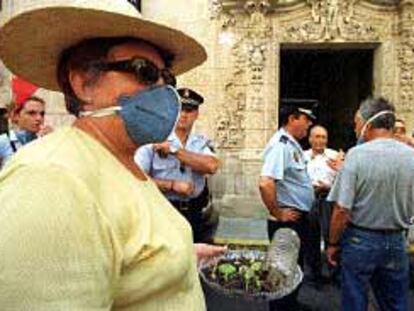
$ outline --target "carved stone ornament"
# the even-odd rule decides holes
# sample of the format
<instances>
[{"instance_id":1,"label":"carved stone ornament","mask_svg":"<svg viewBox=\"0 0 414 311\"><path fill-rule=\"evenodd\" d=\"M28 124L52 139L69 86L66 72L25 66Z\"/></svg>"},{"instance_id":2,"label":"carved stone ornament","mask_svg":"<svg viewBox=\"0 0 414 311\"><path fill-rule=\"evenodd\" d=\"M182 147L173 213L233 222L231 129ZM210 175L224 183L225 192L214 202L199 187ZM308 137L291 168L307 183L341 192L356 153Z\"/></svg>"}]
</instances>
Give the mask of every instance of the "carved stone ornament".
<instances>
[{"instance_id":1,"label":"carved stone ornament","mask_svg":"<svg viewBox=\"0 0 414 311\"><path fill-rule=\"evenodd\" d=\"M245 136L245 121L247 101L251 102L250 96L248 99L247 93L254 93L254 103L262 102L263 98L260 92L264 83L264 75L267 57L266 55L272 34L271 19L264 17L268 12L270 6L268 1L247 1L244 5L243 10L244 18L237 21L237 26L235 22L227 25L223 24L227 16L235 16L230 13L222 12L220 18L223 29L241 26L240 35L236 44L232 46L231 54L234 61L232 74L225 86L225 104L217 117L216 134L216 140L220 145L221 148L243 148Z\"/></svg>"},{"instance_id":2,"label":"carved stone ornament","mask_svg":"<svg viewBox=\"0 0 414 311\"><path fill-rule=\"evenodd\" d=\"M401 1L408 5L403 7L402 13L400 17L400 44L398 52L398 58L400 69L400 93L399 108L401 112L413 112L414 94L414 33L412 29L412 26L414 22L414 1Z\"/></svg>"},{"instance_id":3,"label":"carved stone ornament","mask_svg":"<svg viewBox=\"0 0 414 311\"><path fill-rule=\"evenodd\" d=\"M247 54L245 52L243 47L245 43L244 39L240 39L232 48L231 53L234 60L232 68L231 77L225 84L224 95L225 95L224 102L216 118L216 135L215 140L220 147L221 148L241 148L243 144L245 134L243 125L246 106L246 91L247 83L245 82L246 70L248 66Z\"/></svg>"},{"instance_id":4,"label":"carved stone ornament","mask_svg":"<svg viewBox=\"0 0 414 311\"><path fill-rule=\"evenodd\" d=\"M217 19L223 11L223 6L220 0L210 0L208 8L209 8L210 15L210 19Z\"/></svg>"},{"instance_id":5,"label":"carved stone ornament","mask_svg":"<svg viewBox=\"0 0 414 311\"><path fill-rule=\"evenodd\" d=\"M272 36L272 28L270 23L270 19L266 18L266 14L269 12L270 4L266 1L247 1L245 7L246 11L249 12L250 17L247 30L247 46L249 65L250 72L249 85L256 86L255 89L256 93L260 91L260 86L264 84L264 79L263 75L266 64L266 54L268 50L269 42Z\"/></svg>"},{"instance_id":6,"label":"carved stone ornament","mask_svg":"<svg viewBox=\"0 0 414 311\"><path fill-rule=\"evenodd\" d=\"M354 8L356 3L360 2L360 0L306 0L306 4L311 8L311 13L312 19L301 24L292 26L288 28L285 34L285 40L294 42L319 41L331 41L336 39L340 39L364 41L373 41L379 38L378 32L373 26L362 23L355 19L354 14Z\"/></svg>"}]
</instances>

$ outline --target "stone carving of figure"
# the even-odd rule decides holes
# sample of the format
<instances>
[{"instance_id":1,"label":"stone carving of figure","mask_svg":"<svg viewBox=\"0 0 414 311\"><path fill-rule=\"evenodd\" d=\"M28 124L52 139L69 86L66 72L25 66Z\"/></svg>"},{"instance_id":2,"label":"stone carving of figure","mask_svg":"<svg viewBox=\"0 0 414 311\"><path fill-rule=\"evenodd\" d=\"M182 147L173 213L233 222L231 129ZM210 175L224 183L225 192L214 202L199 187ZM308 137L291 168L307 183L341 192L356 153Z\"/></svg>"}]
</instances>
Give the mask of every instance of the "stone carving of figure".
<instances>
[{"instance_id":1,"label":"stone carving of figure","mask_svg":"<svg viewBox=\"0 0 414 311\"><path fill-rule=\"evenodd\" d=\"M339 30L339 0L326 0L326 36L333 38L338 34Z\"/></svg>"}]
</instances>

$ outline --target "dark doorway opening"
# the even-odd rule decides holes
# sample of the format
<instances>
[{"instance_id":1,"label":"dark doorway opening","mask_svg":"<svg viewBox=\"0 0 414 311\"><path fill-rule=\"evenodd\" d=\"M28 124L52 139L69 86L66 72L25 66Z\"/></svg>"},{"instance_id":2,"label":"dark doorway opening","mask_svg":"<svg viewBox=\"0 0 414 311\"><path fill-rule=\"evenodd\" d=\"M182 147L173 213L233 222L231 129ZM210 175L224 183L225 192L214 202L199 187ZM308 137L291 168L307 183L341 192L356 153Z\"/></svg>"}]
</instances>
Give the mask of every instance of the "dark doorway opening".
<instances>
[{"instance_id":1,"label":"dark doorway opening","mask_svg":"<svg viewBox=\"0 0 414 311\"><path fill-rule=\"evenodd\" d=\"M280 67L280 105L286 104L303 105L313 109L317 119L314 123L324 125L329 131L329 144L330 148L347 150L355 144L356 139L353 129L353 116L361 101L372 94L373 84L373 69L374 49L350 49L344 50L310 49L306 50L292 49L282 49ZM303 144L306 149L308 144L304 139Z\"/></svg>"}]
</instances>

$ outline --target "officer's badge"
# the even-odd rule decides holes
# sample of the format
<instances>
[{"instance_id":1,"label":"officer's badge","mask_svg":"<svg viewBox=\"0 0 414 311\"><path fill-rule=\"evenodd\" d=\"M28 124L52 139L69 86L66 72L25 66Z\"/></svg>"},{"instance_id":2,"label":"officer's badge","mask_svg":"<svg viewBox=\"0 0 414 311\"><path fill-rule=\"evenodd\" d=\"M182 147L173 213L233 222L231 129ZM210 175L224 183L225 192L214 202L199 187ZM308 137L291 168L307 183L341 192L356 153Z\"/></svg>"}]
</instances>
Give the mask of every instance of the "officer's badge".
<instances>
[{"instance_id":1,"label":"officer's badge","mask_svg":"<svg viewBox=\"0 0 414 311\"><path fill-rule=\"evenodd\" d=\"M295 162L299 163L300 158L298 153L295 151L293 154L293 155Z\"/></svg>"},{"instance_id":2,"label":"officer's badge","mask_svg":"<svg viewBox=\"0 0 414 311\"><path fill-rule=\"evenodd\" d=\"M190 93L188 89L185 89L184 92L184 96L185 98L189 98L190 97Z\"/></svg>"}]
</instances>

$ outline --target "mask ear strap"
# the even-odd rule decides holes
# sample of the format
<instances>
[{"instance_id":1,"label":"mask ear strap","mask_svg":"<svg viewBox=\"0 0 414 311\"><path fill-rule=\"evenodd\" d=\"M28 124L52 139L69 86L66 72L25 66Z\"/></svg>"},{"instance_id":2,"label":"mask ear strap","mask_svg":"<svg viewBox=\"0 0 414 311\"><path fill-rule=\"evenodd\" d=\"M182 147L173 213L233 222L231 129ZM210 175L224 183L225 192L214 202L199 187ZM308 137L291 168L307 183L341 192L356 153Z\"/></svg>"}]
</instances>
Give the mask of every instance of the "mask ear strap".
<instances>
[{"instance_id":1,"label":"mask ear strap","mask_svg":"<svg viewBox=\"0 0 414 311\"><path fill-rule=\"evenodd\" d=\"M111 107L107 107L93 111L84 111L80 112L79 116L82 117L103 117L117 114L117 112L121 110L121 107L119 106L113 106Z\"/></svg>"},{"instance_id":2,"label":"mask ear strap","mask_svg":"<svg viewBox=\"0 0 414 311\"><path fill-rule=\"evenodd\" d=\"M394 114L394 112L390 110L383 110L385 111L381 111L369 118L365 123L361 131L361 135L360 133L359 137L363 137L363 135L364 135L368 125L370 123L374 120L383 115L388 114Z\"/></svg>"}]
</instances>

